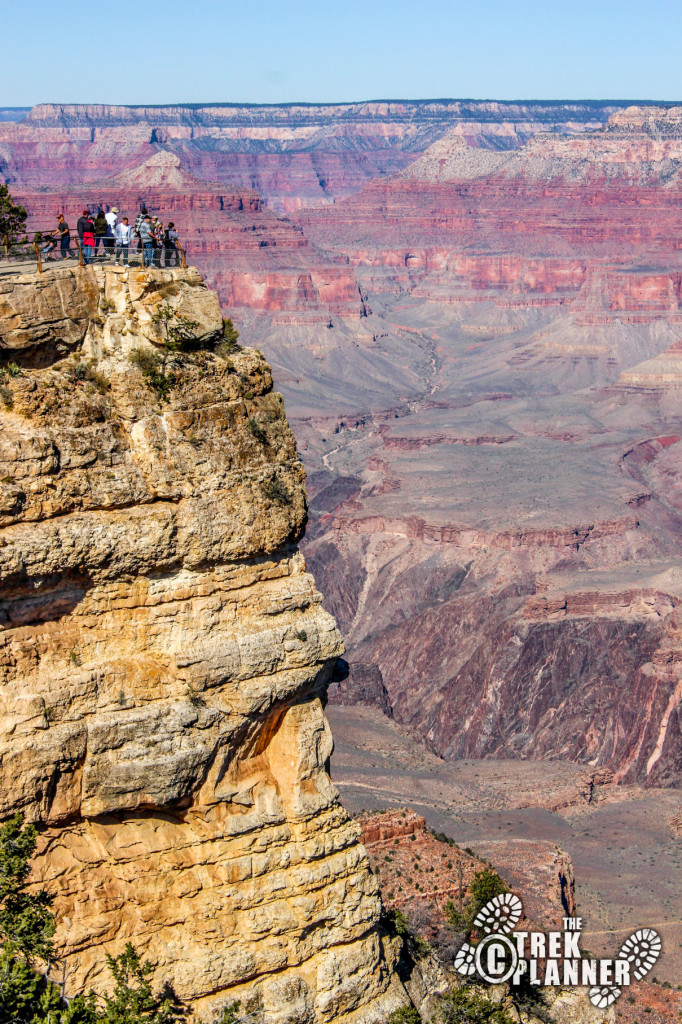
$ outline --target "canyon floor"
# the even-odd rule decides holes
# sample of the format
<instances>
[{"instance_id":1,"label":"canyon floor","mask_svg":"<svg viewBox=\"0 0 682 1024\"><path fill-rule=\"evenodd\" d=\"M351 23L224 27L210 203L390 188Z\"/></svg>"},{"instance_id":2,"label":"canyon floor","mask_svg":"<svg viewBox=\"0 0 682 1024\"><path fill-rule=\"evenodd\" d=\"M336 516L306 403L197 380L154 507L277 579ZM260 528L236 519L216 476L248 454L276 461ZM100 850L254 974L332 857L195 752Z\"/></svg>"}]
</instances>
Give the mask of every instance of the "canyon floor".
<instances>
[{"instance_id":1,"label":"canyon floor","mask_svg":"<svg viewBox=\"0 0 682 1024\"><path fill-rule=\"evenodd\" d=\"M458 845L490 860L502 874L524 870L523 844L532 848L539 842L555 844L569 854L573 864L577 910L584 923L582 946L599 955L611 955L626 936L643 925L655 926L663 937L664 953L654 972L659 981L677 984L682 976L682 896L679 885L681 846L674 824L682 811L681 794L669 790L643 791L638 787L597 786L588 802L585 770L566 762L522 762L487 760L447 762L435 756L377 709L336 706L327 709L335 742L332 776L344 804L352 812L409 806L425 817L430 828L454 838Z\"/></svg>"}]
</instances>

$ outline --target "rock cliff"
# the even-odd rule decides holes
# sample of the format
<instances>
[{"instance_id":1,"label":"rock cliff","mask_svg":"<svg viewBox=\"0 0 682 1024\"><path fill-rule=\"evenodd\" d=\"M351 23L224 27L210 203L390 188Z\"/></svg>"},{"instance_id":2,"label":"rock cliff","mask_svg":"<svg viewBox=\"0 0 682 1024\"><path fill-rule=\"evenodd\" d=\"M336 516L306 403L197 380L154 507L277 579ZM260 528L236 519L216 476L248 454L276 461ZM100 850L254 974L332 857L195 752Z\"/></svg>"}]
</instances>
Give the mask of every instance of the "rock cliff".
<instances>
[{"instance_id":1,"label":"rock cliff","mask_svg":"<svg viewBox=\"0 0 682 1024\"><path fill-rule=\"evenodd\" d=\"M406 999L385 957L378 928L379 895L355 826L340 806L327 769L333 745L323 706L342 642L296 547L307 519L304 474L269 368L258 351L246 348L221 356L215 350L223 326L218 300L194 270L137 270L59 267L37 276L4 275L0 295L0 343L3 359L0 420L0 727L1 816L21 811L41 829L35 877L55 894L58 948L65 958L67 996L88 985L100 990L109 983L103 957L130 941L157 965L157 982L170 981L179 996L205 1018L236 997L247 1008L263 1008L265 1021L376 1020ZM188 352L165 351L166 399L138 367L165 348L154 314L162 306L195 322Z\"/></svg>"}]
</instances>

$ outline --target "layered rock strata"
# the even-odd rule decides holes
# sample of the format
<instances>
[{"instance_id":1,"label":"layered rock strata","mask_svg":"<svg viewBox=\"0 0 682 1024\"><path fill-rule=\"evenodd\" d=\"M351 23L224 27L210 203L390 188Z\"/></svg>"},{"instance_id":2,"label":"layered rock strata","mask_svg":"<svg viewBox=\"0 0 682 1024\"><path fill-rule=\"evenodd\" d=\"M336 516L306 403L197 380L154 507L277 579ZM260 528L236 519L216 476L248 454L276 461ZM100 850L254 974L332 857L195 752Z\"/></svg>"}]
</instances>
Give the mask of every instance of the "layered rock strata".
<instances>
[{"instance_id":1,"label":"layered rock strata","mask_svg":"<svg viewBox=\"0 0 682 1024\"><path fill-rule=\"evenodd\" d=\"M399 171L451 129L473 145L505 150L516 148L539 131L575 133L599 126L624 103L520 103L446 100L407 101L330 104L232 105L225 104L153 107L129 107L93 104L39 104L23 119L13 114L12 122L0 128L0 170L11 183L38 186L91 182L138 164L164 145L181 157L184 165L202 179L258 189L272 208L285 213L304 206L328 204L357 191L370 179Z\"/></svg>"},{"instance_id":2,"label":"layered rock strata","mask_svg":"<svg viewBox=\"0 0 682 1024\"><path fill-rule=\"evenodd\" d=\"M21 811L41 829L35 877L55 895L58 949L65 959L67 996L88 985L100 991L109 983L103 955L119 953L128 940L156 965L156 983L168 981L203 1020L235 997L270 1021L375 1020L405 999L386 961L377 927L380 897L357 831L341 808L327 770L333 743L323 709L327 685L343 645L296 547L306 521L304 474L269 368L258 351L245 348L222 357L213 351L223 329L218 300L195 271L59 268L41 276L7 276L0 306L0 344L4 363L16 364L2 376L0 431L0 757L2 817ZM134 349L149 356L165 351L154 315L162 303L193 322L191 352L164 352L167 401L129 358Z\"/></svg>"}]
</instances>

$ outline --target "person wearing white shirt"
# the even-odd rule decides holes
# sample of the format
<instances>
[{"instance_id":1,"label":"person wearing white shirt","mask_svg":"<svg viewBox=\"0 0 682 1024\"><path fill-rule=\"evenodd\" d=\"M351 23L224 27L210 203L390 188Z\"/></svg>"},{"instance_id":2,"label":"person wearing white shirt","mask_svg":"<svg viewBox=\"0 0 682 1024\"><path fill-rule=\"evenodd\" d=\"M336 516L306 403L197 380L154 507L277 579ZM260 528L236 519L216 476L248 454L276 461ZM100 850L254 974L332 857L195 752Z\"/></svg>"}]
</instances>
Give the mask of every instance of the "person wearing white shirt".
<instances>
[{"instance_id":1,"label":"person wearing white shirt","mask_svg":"<svg viewBox=\"0 0 682 1024\"><path fill-rule=\"evenodd\" d=\"M119 256L123 266L129 266L129 246L133 236L133 228L129 225L127 217L123 217L122 221L116 224L114 231L116 241L115 262L117 266L119 262Z\"/></svg>"},{"instance_id":2,"label":"person wearing white shirt","mask_svg":"<svg viewBox=\"0 0 682 1024\"><path fill-rule=\"evenodd\" d=\"M104 215L107 223L107 235L104 243L105 255L111 252L114 246L115 233L118 217L118 208L114 207Z\"/></svg>"}]
</instances>

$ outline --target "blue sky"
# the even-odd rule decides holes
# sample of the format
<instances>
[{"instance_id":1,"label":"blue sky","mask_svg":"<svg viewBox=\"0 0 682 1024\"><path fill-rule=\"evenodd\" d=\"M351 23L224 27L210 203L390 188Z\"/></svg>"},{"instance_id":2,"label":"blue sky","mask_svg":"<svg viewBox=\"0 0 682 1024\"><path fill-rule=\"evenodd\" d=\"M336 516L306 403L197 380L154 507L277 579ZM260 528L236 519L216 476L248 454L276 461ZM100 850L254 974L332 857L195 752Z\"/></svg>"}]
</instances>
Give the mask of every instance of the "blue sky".
<instances>
[{"instance_id":1,"label":"blue sky","mask_svg":"<svg viewBox=\"0 0 682 1024\"><path fill-rule=\"evenodd\" d=\"M210 0L110 0L106 1L5 0L1 22L4 37L17 45L3 47L0 106L27 105L45 101L117 103L347 101L374 98L609 98L682 100L681 7L665 0L547 3L491 0L444 3L436 0L348 0L217 2Z\"/></svg>"}]
</instances>

